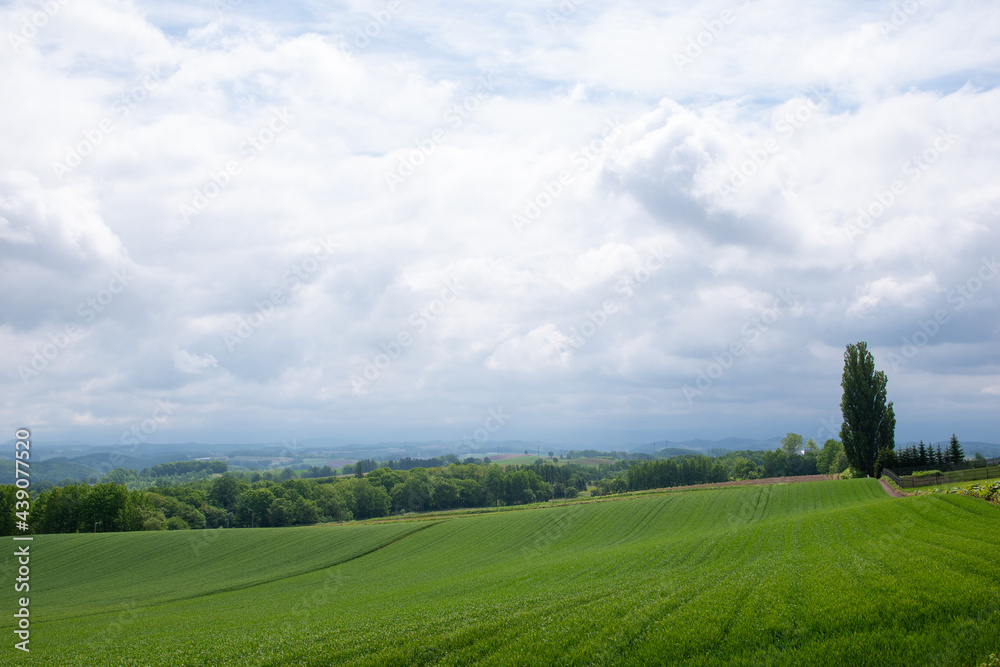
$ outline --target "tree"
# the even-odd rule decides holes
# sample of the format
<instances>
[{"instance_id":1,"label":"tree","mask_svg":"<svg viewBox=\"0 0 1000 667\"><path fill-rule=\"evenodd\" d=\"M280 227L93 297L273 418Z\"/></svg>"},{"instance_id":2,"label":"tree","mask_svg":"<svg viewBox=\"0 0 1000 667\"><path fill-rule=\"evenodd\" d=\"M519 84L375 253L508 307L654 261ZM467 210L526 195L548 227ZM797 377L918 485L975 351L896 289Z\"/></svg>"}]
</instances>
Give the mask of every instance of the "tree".
<instances>
[{"instance_id":1,"label":"tree","mask_svg":"<svg viewBox=\"0 0 1000 667\"><path fill-rule=\"evenodd\" d=\"M736 457L733 461L733 478L736 480L746 480L757 479L760 475L757 464L744 457Z\"/></svg>"},{"instance_id":2,"label":"tree","mask_svg":"<svg viewBox=\"0 0 1000 667\"><path fill-rule=\"evenodd\" d=\"M380 484L390 493L395 485L403 481L402 476L399 471L396 471L388 467L383 467L373 471L367 476L370 483L375 484Z\"/></svg>"},{"instance_id":3,"label":"tree","mask_svg":"<svg viewBox=\"0 0 1000 667\"><path fill-rule=\"evenodd\" d=\"M487 492L492 499L495 505L499 505L499 501L504 493L506 482L506 476L499 466L490 466L487 471L484 482Z\"/></svg>"},{"instance_id":4,"label":"tree","mask_svg":"<svg viewBox=\"0 0 1000 667\"><path fill-rule=\"evenodd\" d=\"M267 513L267 525L277 527L290 525L293 521L293 506L291 502L284 498L277 498L269 507Z\"/></svg>"},{"instance_id":5,"label":"tree","mask_svg":"<svg viewBox=\"0 0 1000 667\"><path fill-rule=\"evenodd\" d=\"M950 440L946 458L952 463L959 464L963 462L965 458L963 450L955 434L953 433Z\"/></svg>"},{"instance_id":6,"label":"tree","mask_svg":"<svg viewBox=\"0 0 1000 667\"><path fill-rule=\"evenodd\" d=\"M767 451L762 454L762 457L765 477L774 477L783 476L787 471L788 458L782 449L777 449L773 451Z\"/></svg>"},{"instance_id":7,"label":"tree","mask_svg":"<svg viewBox=\"0 0 1000 667\"><path fill-rule=\"evenodd\" d=\"M15 512L17 499L16 497L17 487L12 484L8 485L0 485L0 536L8 536L15 535L16 520Z\"/></svg>"},{"instance_id":8,"label":"tree","mask_svg":"<svg viewBox=\"0 0 1000 667\"><path fill-rule=\"evenodd\" d=\"M354 478L347 483L355 502L354 518L360 519L386 516L390 511L392 504L392 500L382 485L371 485L367 479L360 479Z\"/></svg>"},{"instance_id":9,"label":"tree","mask_svg":"<svg viewBox=\"0 0 1000 667\"><path fill-rule=\"evenodd\" d=\"M800 457L799 464L799 470L798 474L807 475L813 475L818 473L818 457L819 451L814 442L810 439L807 444L804 456ZM812 448L808 447L811 442Z\"/></svg>"},{"instance_id":10,"label":"tree","mask_svg":"<svg viewBox=\"0 0 1000 667\"><path fill-rule=\"evenodd\" d=\"M183 530L190 529L190 527L182 518L178 516L174 516L166 520L166 526L167 530Z\"/></svg>"},{"instance_id":11,"label":"tree","mask_svg":"<svg viewBox=\"0 0 1000 667\"><path fill-rule=\"evenodd\" d=\"M788 433L781 441L782 446L789 458L793 457L801 454L803 447L803 440L801 435L794 433Z\"/></svg>"},{"instance_id":12,"label":"tree","mask_svg":"<svg viewBox=\"0 0 1000 667\"><path fill-rule=\"evenodd\" d=\"M827 439L817 457L817 472L821 474L838 474L843 472L843 467L838 467L839 461L839 456L843 456L843 447L841 443L832 438Z\"/></svg>"},{"instance_id":13,"label":"tree","mask_svg":"<svg viewBox=\"0 0 1000 667\"><path fill-rule=\"evenodd\" d=\"M879 452L875 462L875 476L880 478L884 468L889 468L896 467L898 463L895 453L892 449L886 448L882 448Z\"/></svg>"},{"instance_id":14,"label":"tree","mask_svg":"<svg viewBox=\"0 0 1000 667\"><path fill-rule=\"evenodd\" d=\"M842 381L843 394L841 404L843 419L840 435L849 464L856 470L870 476L875 476L875 464L881 450L893 450L895 421L892 402L886 402L886 390L887 380L884 372L875 370L874 358L867 348L867 344L863 341L856 344L848 344L845 351Z\"/></svg>"},{"instance_id":15,"label":"tree","mask_svg":"<svg viewBox=\"0 0 1000 667\"><path fill-rule=\"evenodd\" d=\"M319 521L320 514L318 506L314 501L303 498L299 498L295 502L293 517L293 523L298 524L312 524Z\"/></svg>"},{"instance_id":16,"label":"tree","mask_svg":"<svg viewBox=\"0 0 1000 667\"><path fill-rule=\"evenodd\" d=\"M226 510L232 510L241 494L246 488L245 484L233 477L222 477L214 479L208 496L211 504Z\"/></svg>"},{"instance_id":17,"label":"tree","mask_svg":"<svg viewBox=\"0 0 1000 667\"><path fill-rule=\"evenodd\" d=\"M275 501L277 497L268 489L263 488L250 490L242 494L238 502L235 517L237 524L245 526L261 526L265 525L270 507Z\"/></svg>"}]
</instances>

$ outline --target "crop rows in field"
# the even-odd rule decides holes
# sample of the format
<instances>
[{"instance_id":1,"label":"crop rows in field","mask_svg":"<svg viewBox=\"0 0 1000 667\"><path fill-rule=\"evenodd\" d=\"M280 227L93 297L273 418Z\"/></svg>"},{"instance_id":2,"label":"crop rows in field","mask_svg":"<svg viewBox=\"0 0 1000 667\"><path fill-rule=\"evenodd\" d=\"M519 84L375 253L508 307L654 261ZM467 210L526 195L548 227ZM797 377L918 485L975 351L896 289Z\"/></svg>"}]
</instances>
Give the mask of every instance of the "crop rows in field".
<instances>
[{"instance_id":1,"label":"crop rows in field","mask_svg":"<svg viewBox=\"0 0 1000 667\"><path fill-rule=\"evenodd\" d=\"M433 522L355 526L359 532L331 547L331 567L324 567L313 537L305 538L315 568L297 574L276 557L258 572L255 584L218 593L197 574L184 574L186 585L202 588L199 598L167 600L130 610L94 614L116 601L110 593L93 604L87 578L116 556L94 539L51 554L52 590L60 589L61 619L37 624L37 645L59 664L109 664L108 657L124 658L119 664L653 664L870 663L876 654L884 664L914 663L912 655L939 664L972 664L997 648L1000 624L999 508L969 498L929 496L892 500L873 479L786 485L742 487L474 516ZM187 562L192 572L221 572L238 551L271 548L278 554L286 537L273 529L224 532L217 548ZM253 534L261 545L227 543L231 535ZM56 566L90 554L76 573ZM162 568L178 577L172 556L163 555ZM135 599L143 588L138 582L118 599ZM162 601L168 587L149 572ZM344 527L297 529L321 534ZM386 531L371 538L366 531L387 527Z\"/></svg>"}]
</instances>

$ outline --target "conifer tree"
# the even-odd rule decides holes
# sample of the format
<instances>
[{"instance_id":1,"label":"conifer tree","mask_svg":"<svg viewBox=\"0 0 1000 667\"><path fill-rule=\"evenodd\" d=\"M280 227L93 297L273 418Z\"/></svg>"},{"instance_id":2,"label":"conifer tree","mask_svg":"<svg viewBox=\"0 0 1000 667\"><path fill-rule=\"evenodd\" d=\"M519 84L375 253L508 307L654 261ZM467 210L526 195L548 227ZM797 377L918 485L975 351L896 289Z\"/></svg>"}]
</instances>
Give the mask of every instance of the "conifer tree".
<instances>
[{"instance_id":1,"label":"conifer tree","mask_svg":"<svg viewBox=\"0 0 1000 667\"><path fill-rule=\"evenodd\" d=\"M963 463L965 456L963 450L954 432L950 440L948 452L948 458L950 462L957 464Z\"/></svg>"}]
</instances>

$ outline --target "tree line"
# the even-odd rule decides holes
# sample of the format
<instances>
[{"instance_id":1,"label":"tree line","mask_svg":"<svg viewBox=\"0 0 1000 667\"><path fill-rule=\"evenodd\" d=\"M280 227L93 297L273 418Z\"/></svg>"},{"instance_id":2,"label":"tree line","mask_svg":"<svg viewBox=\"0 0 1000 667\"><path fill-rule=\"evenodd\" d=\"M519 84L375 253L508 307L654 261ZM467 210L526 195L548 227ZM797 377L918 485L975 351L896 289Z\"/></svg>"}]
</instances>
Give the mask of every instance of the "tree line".
<instances>
[{"instance_id":1,"label":"tree line","mask_svg":"<svg viewBox=\"0 0 1000 667\"><path fill-rule=\"evenodd\" d=\"M954 432L947 447L943 450L940 444L934 446L930 444L925 445L922 440L916 445L911 445L898 451L893 451L883 457L883 467L892 468L896 467L903 468L911 468L944 464L962 465L965 460L965 453Z\"/></svg>"},{"instance_id":2,"label":"tree line","mask_svg":"<svg viewBox=\"0 0 1000 667\"><path fill-rule=\"evenodd\" d=\"M456 508L524 504L577 495L597 473L580 466L556 466L549 463L530 466L502 466L452 463L448 466L400 470L384 467L352 477L265 479L258 472L248 478L232 474L184 483L131 489L122 482L76 483L44 490L33 499L29 521L33 533L96 532L298 525L381 517L394 512L439 510ZM13 517L14 485L0 486L0 512ZM0 523L4 535L12 534L13 526Z\"/></svg>"}]
</instances>

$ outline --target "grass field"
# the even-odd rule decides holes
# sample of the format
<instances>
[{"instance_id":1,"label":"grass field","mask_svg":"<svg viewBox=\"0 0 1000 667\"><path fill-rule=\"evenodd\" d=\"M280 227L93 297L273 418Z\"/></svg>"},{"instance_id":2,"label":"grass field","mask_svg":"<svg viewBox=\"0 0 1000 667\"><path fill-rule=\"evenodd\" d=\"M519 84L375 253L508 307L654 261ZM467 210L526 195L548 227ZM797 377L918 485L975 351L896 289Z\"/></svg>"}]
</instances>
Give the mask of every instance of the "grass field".
<instances>
[{"instance_id":1,"label":"grass field","mask_svg":"<svg viewBox=\"0 0 1000 667\"><path fill-rule=\"evenodd\" d=\"M1000 648L1000 506L949 494L890 499L874 479L740 487L408 522L282 529L37 536L32 544L32 653L14 656L13 638L0 651L7 664L70 665L165 665L660 664L731 665L794 664L975 665ZM4 577L13 581L13 558L4 557ZM9 612L1 623L11 637Z\"/></svg>"}]
</instances>

